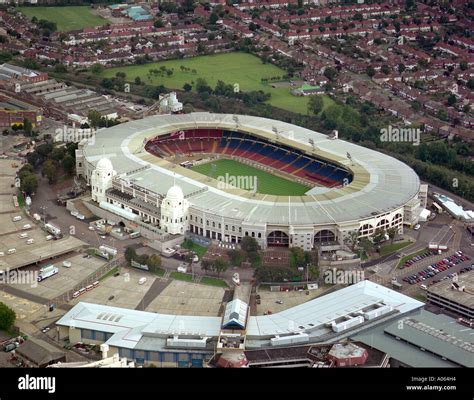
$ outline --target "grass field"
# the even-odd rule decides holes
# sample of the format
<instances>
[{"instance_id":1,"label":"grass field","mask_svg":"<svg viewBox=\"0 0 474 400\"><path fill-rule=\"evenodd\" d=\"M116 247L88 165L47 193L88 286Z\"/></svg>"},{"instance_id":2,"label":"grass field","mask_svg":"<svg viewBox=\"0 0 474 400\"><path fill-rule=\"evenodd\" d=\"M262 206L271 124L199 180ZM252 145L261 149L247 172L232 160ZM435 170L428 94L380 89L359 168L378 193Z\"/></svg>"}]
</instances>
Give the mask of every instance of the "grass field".
<instances>
[{"instance_id":1,"label":"grass field","mask_svg":"<svg viewBox=\"0 0 474 400\"><path fill-rule=\"evenodd\" d=\"M44 19L53 22L57 24L58 31L64 32L81 29L87 27L91 27L104 25L110 21L93 14L90 7L86 6L68 6L66 7L20 7L19 10L31 19L34 15L39 19Z\"/></svg>"},{"instance_id":2,"label":"grass field","mask_svg":"<svg viewBox=\"0 0 474 400\"><path fill-rule=\"evenodd\" d=\"M191 168L195 171L207 176L210 176L216 179L219 177L227 177L226 173L230 177L249 177L249 179L245 178L241 180L241 184L249 184L248 187L240 187L247 190L253 190L254 179L256 176L257 188L257 192L263 194L295 196L301 196L310 189L306 186L302 185L258 169L248 165L232 160L223 159L200 165ZM225 182L233 185L233 181L225 179ZM215 171L212 168L212 164L216 165Z\"/></svg>"},{"instance_id":3,"label":"grass field","mask_svg":"<svg viewBox=\"0 0 474 400\"><path fill-rule=\"evenodd\" d=\"M170 277L173 279L185 281L190 282L192 282L192 275L190 274L178 272L171 272Z\"/></svg>"},{"instance_id":4,"label":"grass field","mask_svg":"<svg viewBox=\"0 0 474 400\"><path fill-rule=\"evenodd\" d=\"M418 251L407 255L401 258L398 264L398 267L401 268L405 263L406 262L412 258L422 254L428 251L427 248L424 248Z\"/></svg>"},{"instance_id":5,"label":"grass field","mask_svg":"<svg viewBox=\"0 0 474 400\"><path fill-rule=\"evenodd\" d=\"M303 114L307 114L307 104L310 96L302 97L291 96L290 89L285 87L273 88L269 85L261 82L261 78L268 78L285 75L285 71L272 64L263 64L259 58L248 53L234 52L223 54L202 56L179 60L171 60L143 65L134 65L108 69L103 72L104 77L114 77L117 72L125 72L127 81L132 81L138 76L147 84L157 85L162 84L169 89L182 89L185 83L193 84L200 77L205 79L213 89L219 80L231 85L237 83L242 91L260 90L272 94L268 103L276 107ZM149 69L158 69L163 66L174 71L171 76L149 76ZM330 97L323 95L325 108L334 102ZM180 66L190 68L188 72L181 71ZM193 68L197 73L192 73Z\"/></svg>"},{"instance_id":6,"label":"grass field","mask_svg":"<svg viewBox=\"0 0 474 400\"><path fill-rule=\"evenodd\" d=\"M183 242L182 247L193 251L198 255L198 257L201 259L203 255L207 252L208 249L206 247L196 244L190 240L187 239Z\"/></svg>"},{"instance_id":7,"label":"grass field","mask_svg":"<svg viewBox=\"0 0 474 400\"><path fill-rule=\"evenodd\" d=\"M380 255L383 256L393 253L413 243L409 241L402 241L404 242L395 243L386 245L381 247L380 250Z\"/></svg>"},{"instance_id":8,"label":"grass field","mask_svg":"<svg viewBox=\"0 0 474 400\"><path fill-rule=\"evenodd\" d=\"M202 277L200 283L203 284L220 287L227 288L228 288L228 286L226 282L224 280L216 278L208 277Z\"/></svg>"}]
</instances>

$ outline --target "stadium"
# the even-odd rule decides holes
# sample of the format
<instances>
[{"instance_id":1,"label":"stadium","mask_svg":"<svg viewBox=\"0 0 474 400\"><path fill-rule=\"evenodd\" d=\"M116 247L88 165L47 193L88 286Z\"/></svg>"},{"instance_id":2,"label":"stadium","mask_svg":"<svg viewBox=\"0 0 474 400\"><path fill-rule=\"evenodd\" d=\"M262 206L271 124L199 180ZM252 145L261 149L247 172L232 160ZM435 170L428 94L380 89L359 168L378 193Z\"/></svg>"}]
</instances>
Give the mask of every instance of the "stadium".
<instances>
[{"instance_id":1,"label":"stadium","mask_svg":"<svg viewBox=\"0 0 474 400\"><path fill-rule=\"evenodd\" d=\"M270 246L297 246L308 250L316 247L337 248L349 232L357 231L360 237L372 235L376 229L396 228L401 233L403 226L416 224L419 208L419 178L411 168L390 156L338 139L337 134L330 136L280 121L250 116L199 112L179 115L158 115L100 130L95 137L81 142L76 157L77 174L91 184L92 198L90 204L96 212L105 211L121 223L140 229L145 236L154 234L163 237L191 233L223 242L239 243L243 236L253 236L263 248Z\"/></svg>"}]
</instances>

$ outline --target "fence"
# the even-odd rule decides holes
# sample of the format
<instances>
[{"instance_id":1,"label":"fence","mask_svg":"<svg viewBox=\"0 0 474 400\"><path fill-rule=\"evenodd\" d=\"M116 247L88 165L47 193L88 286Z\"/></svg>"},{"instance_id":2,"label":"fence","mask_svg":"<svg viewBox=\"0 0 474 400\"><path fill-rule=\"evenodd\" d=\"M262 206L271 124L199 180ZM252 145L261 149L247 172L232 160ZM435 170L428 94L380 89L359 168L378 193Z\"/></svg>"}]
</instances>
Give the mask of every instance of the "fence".
<instances>
[{"instance_id":1,"label":"fence","mask_svg":"<svg viewBox=\"0 0 474 400\"><path fill-rule=\"evenodd\" d=\"M125 257L121 256L112 260L95 271L86 278L80 282L72 289L51 300L51 303L57 306L68 303L73 297L72 296L75 292L97 281L106 274L116 267L120 266L121 264L125 262Z\"/></svg>"}]
</instances>

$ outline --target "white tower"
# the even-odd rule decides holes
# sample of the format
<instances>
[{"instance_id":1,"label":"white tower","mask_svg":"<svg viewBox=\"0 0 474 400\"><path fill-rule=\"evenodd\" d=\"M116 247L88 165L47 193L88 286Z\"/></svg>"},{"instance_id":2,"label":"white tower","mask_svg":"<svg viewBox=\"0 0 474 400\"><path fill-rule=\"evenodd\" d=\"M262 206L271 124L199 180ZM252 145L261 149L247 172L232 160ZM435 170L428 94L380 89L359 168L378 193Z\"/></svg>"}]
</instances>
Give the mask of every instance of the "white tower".
<instances>
[{"instance_id":1,"label":"white tower","mask_svg":"<svg viewBox=\"0 0 474 400\"><path fill-rule=\"evenodd\" d=\"M102 201L106 201L106 196L105 194L106 190L112 187L112 178L116 175L116 171L113 168L111 161L107 158L103 158L98 161L96 168L93 172L91 177L92 197L93 200L99 203Z\"/></svg>"},{"instance_id":2,"label":"white tower","mask_svg":"<svg viewBox=\"0 0 474 400\"><path fill-rule=\"evenodd\" d=\"M181 188L174 184L168 191L166 196L161 205L161 228L166 232L170 234L184 234L185 230L187 230L187 216L189 204L185 198Z\"/></svg>"}]
</instances>

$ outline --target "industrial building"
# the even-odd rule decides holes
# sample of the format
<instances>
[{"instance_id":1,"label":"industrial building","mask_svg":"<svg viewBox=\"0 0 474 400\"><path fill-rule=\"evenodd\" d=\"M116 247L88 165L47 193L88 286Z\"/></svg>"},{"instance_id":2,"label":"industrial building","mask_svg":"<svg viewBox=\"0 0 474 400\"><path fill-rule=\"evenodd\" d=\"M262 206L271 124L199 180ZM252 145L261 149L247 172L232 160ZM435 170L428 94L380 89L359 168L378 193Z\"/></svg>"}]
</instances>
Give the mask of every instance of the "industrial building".
<instances>
[{"instance_id":1,"label":"industrial building","mask_svg":"<svg viewBox=\"0 0 474 400\"><path fill-rule=\"evenodd\" d=\"M13 65L6 63L0 65L0 81L15 81L28 83L39 82L44 81L48 79L48 74L44 72L35 71L25 68Z\"/></svg>"},{"instance_id":2,"label":"industrial building","mask_svg":"<svg viewBox=\"0 0 474 400\"><path fill-rule=\"evenodd\" d=\"M164 367L175 367L202 366L217 353L227 354L234 353L236 362L245 350L277 348L315 343L336 342L349 335L380 322L389 320L422 307L424 304L416 300L369 281L364 281L278 313L264 316L248 316L248 307L241 300L235 299L227 304L223 317L190 316L161 314L88 303L78 303L57 322L58 338L62 340L68 338L72 345L79 342L97 344L107 343L109 355L117 354L135 361L139 364L151 363ZM341 321L352 319L359 315L358 324L340 325ZM386 310L378 314L370 313L376 309ZM366 356L362 354L355 354L358 361Z\"/></svg>"},{"instance_id":3,"label":"industrial building","mask_svg":"<svg viewBox=\"0 0 474 400\"><path fill-rule=\"evenodd\" d=\"M0 128L9 128L15 125L23 125L25 119L29 120L34 128L40 125L42 121L42 110L39 108L32 105L8 96L0 95Z\"/></svg>"},{"instance_id":4,"label":"industrial building","mask_svg":"<svg viewBox=\"0 0 474 400\"><path fill-rule=\"evenodd\" d=\"M93 109L97 111L104 117L110 119L114 119L118 117L117 109L118 105L107 96L103 96L89 89L80 89L73 86L67 86L64 82L59 82L54 79L49 79L44 81L22 84L22 92L28 95L33 96L39 101L48 106L48 109L56 110L59 112L86 117L89 111Z\"/></svg>"}]
</instances>

